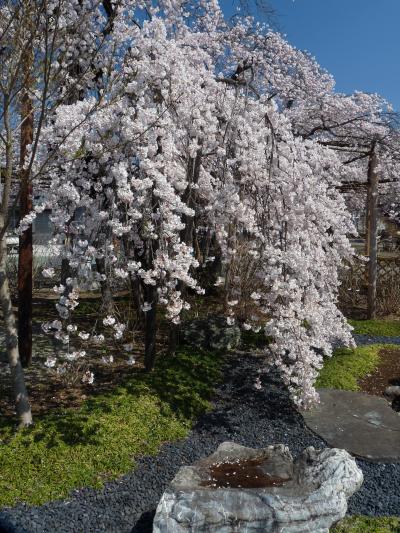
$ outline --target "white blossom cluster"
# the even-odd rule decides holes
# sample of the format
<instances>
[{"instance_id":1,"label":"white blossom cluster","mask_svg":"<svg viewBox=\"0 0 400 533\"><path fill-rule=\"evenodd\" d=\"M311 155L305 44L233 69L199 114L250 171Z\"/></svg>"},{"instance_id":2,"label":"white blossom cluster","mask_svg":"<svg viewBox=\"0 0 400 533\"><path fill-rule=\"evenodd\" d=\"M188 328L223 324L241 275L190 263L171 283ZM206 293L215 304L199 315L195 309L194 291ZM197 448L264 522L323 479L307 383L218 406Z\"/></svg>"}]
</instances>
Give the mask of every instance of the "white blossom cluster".
<instances>
[{"instance_id":1,"label":"white blossom cluster","mask_svg":"<svg viewBox=\"0 0 400 533\"><path fill-rule=\"evenodd\" d=\"M113 17L108 21L99 1L60 2L65 30L54 65L71 73L61 95L76 83L71 65L80 64L79 97L63 99L43 126L41 143L34 170L46 175L45 207L51 209L56 241L62 248L62 258L69 262L70 276L65 285L56 285L60 320L43 326L67 344L73 334L83 342L103 342L106 334L122 342L128 326L111 314L104 317L105 335L80 331L73 321L73 311L79 303L79 290L116 279L155 288L158 303L165 306L169 320L178 324L182 310L189 307L183 286L204 294L195 274L202 262L193 246L193 234L200 231L214 239L223 268L215 284L227 290L227 323L239 321L237 314L245 295L229 272L240 246L245 243L248 263L253 265L258 288L250 298L255 313L243 322L243 329L263 330L274 339L272 352L296 403L307 406L318 399L313 385L324 355L331 355L333 341L352 342L348 325L336 305L339 266L353 255L347 235L355 231L344 199L336 187L348 172L359 177L364 163L344 168L344 157L328 143L337 134L335 117L356 114L379 116L381 100L361 93L348 98L334 93L334 81L311 57L289 45L283 37L246 18L227 24L215 0L201 0L187 3L163 1L150 6L130 0L116 2ZM372 121L363 120L365 135L383 135L386 130ZM321 128L320 111L325 105L334 132ZM148 313L156 301L143 301L142 312ZM343 123L340 132L343 142L351 136ZM150 18L136 17L145 6ZM88 371L83 380L92 384L94 376ZM51 278L55 272L50 266L42 274ZM69 358L81 358L83 351L70 354ZM53 367L56 361L48 360L46 366ZM214 261L208 254L203 263ZM102 262L102 271L93 267Z\"/></svg>"}]
</instances>

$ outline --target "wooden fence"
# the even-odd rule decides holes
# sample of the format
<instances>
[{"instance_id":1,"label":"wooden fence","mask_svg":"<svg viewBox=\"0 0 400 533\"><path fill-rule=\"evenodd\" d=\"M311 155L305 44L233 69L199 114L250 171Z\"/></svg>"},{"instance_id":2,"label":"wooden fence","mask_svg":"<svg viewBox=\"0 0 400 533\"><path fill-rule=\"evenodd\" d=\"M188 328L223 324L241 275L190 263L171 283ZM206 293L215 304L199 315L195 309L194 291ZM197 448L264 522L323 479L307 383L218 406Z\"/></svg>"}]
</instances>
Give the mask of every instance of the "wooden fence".
<instances>
[{"instance_id":1,"label":"wooden fence","mask_svg":"<svg viewBox=\"0 0 400 533\"><path fill-rule=\"evenodd\" d=\"M342 284L339 293L339 306L348 314L353 314L353 311L362 313L366 310L367 306L368 272L368 262L357 257L352 263L342 270L341 275L341 280ZM385 255L378 257L377 274L377 307L379 315L397 314L400 313L400 256L390 256Z\"/></svg>"}]
</instances>

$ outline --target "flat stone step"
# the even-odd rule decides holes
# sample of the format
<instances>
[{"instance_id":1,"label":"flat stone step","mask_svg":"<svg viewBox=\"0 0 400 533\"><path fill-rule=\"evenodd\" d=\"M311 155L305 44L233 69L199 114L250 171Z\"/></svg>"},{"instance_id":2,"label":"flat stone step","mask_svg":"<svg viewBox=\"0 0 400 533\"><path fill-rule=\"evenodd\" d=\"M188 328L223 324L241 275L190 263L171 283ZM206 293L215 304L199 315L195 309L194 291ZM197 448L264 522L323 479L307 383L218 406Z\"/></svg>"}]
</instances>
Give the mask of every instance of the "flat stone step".
<instances>
[{"instance_id":1,"label":"flat stone step","mask_svg":"<svg viewBox=\"0 0 400 533\"><path fill-rule=\"evenodd\" d=\"M394 411L385 399L364 393L331 389L318 389L321 401L316 408L306 411L301 411L307 426L315 433L325 440L330 446L344 449L356 456L375 462L384 462L391 463L400 462L400 415Z\"/></svg>"}]
</instances>

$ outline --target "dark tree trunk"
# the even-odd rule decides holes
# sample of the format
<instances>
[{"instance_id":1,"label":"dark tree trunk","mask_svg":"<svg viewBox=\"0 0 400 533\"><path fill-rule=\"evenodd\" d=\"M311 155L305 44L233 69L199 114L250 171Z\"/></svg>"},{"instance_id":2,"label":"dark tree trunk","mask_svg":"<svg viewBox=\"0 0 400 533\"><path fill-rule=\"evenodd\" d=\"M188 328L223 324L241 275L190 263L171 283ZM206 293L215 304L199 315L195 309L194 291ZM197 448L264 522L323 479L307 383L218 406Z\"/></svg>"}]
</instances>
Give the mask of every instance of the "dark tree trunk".
<instances>
[{"instance_id":1,"label":"dark tree trunk","mask_svg":"<svg viewBox=\"0 0 400 533\"><path fill-rule=\"evenodd\" d=\"M18 340L21 363L23 367L27 367L31 363L32 355L32 316L33 264L33 245L32 224L20 235L19 242L18 281ZM29 157L28 154L28 146L32 144L33 138L33 108L31 99L27 90L30 84L30 61L27 57L24 62L26 89L22 97L21 110L22 125L21 126L20 159L21 172L20 181L20 220L32 211L32 184L30 178L30 172L27 166Z\"/></svg>"},{"instance_id":2,"label":"dark tree trunk","mask_svg":"<svg viewBox=\"0 0 400 533\"><path fill-rule=\"evenodd\" d=\"M136 318L139 323L142 323L142 312L141 308L143 303L143 293L141 284L139 279L137 276L130 273L129 277L130 289L130 294L136 313Z\"/></svg>"},{"instance_id":3,"label":"dark tree trunk","mask_svg":"<svg viewBox=\"0 0 400 533\"><path fill-rule=\"evenodd\" d=\"M188 162L187 175L188 186L183 195L183 200L187 206L194 210L195 210L197 202L196 191L192 186L197 184L200 173L202 154L201 150L199 150L194 158L191 157ZM192 246L194 249L195 233L195 216L187 216L185 213L182 218L185 225L185 227L181 232L181 240L188 246ZM180 328L179 324L171 324L168 346L168 354L174 354L179 344L180 332ZM186 294L186 286L180 281L178 287L184 299Z\"/></svg>"},{"instance_id":4,"label":"dark tree trunk","mask_svg":"<svg viewBox=\"0 0 400 533\"><path fill-rule=\"evenodd\" d=\"M26 367L30 365L32 358L32 292L33 288L32 277L32 264L33 260L32 243L32 227L30 227L20 236L19 245L18 291L18 332L20 356L22 366Z\"/></svg>"},{"instance_id":5,"label":"dark tree trunk","mask_svg":"<svg viewBox=\"0 0 400 533\"><path fill-rule=\"evenodd\" d=\"M129 279L130 295L131 301L136 312L136 318L137 322L142 323L143 314L141 309L143 302L142 288L140 280L136 274L129 272ZM134 261L138 258L136 258L134 248L131 244L127 236L128 235L124 235L122 240L123 240L124 251L126 258Z\"/></svg>"},{"instance_id":6,"label":"dark tree trunk","mask_svg":"<svg viewBox=\"0 0 400 533\"><path fill-rule=\"evenodd\" d=\"M156 353L157 316L157 301L158 299L157 286L146 284L142 281L141 284L144 303L151 305L151 309L143 313L144 317L145 343L144 363L146 372L151 372L154 368ZM146 269L150 269L153 264L153 254L156 252L153 250L153 243L150 239L145 242L145 248L142 263Z\"/></svg>"},{"instance_id":7,"label":"dark tree trunk","mask_svg":"<svg viewBox=\"0 0 400 533\"><path fill-rule=\"evenodd\" d=\"M180 329L179 324L171 324L171 328L169 333L168 344L168 354L171 355L175 354L179 345L180 339Z\"/></svg>"},{"instance_id":8,"label":"dark tree trunk","mask_svg":"<svg viewBox=\"0 0 400 533\"><path fill-rule=\"evenodd\" d=\"M63 286L66 287L66 281L69 276L70 278L70 271L69 260L65 258L63 258L61 264L61 279L60 281Z\"/></svg>"},{"instance_id":9,"label":"dark tree trunk","mask_svg":"<svg viewBox=\"0 0 400 533\"><path fill-rule=\"evenodd\" d=\"M143 284L144 301L151 304L151 309L144 313L145 317L145 346L144 363L146 372L151 372L154 368L156 353L157 316L157 289L155 286Z\"/></svg>"},{"instance_id":10,"label":"dark tree trunk","mask_svg":"<svg viewBox=\"0 0 400 533\"><path fill-rule=\"evenodd\" d=\"M189 159L187 171L188 182L188 186L183 195L183 200L190 209L195 209L197 201L196 194L196 190L191 187L197 184L199 178L201 165L202 155L201 150L199 150L194 158ZM195 223L195 217L191 217L183 214L183 222L185 223L185 227L181 233L181 237L184 243L189 246L193 246Z\"/></svg>"},{"instance_id":11,"label":"dark tree trunk","mask_svg":"<svg viewBox=\"0 0 400 533\"><path fill-rule=\"evenodd\" d=\"M106 275L105 261L104 257L96 259L96 266L98 273L106 276L105 279L100 282L103 304L104 309L108 314L112 314L114 311L114 301L112 292L108 278Z\"/></svg>"}]
</instances>

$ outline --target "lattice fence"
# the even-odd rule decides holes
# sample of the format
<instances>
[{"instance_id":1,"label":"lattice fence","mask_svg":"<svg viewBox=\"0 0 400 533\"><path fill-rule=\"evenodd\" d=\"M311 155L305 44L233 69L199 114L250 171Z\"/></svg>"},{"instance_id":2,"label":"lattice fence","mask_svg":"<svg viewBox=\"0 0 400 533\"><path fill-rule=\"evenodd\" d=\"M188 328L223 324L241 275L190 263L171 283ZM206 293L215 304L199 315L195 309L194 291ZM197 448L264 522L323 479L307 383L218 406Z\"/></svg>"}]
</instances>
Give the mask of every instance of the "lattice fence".
<instances>
[{"instance_id":1,"label":"lattice fence","mask_svg":"<svg viewBox=\"0 0 400 533\"><path fill-rule=\"evenodd\" d=\"M377 303L377 310L380 315L396 314L400 313L400 257L378 257ZM347 312L354 310L365 311L367 304L367 295L368 279L367 272L369 263L360 259L355 259L353 263L344 268L341 274L342 283L339 294L339 304L341 308Z\"/></svg>"},{"instance_id":2,"label":"lattice fence","mask_svg":"<svg viewBox=\"0 0 400 533\"><path fill-rule=\"evenodd\" d=\"M400 257L389 258L385 257L380 257L382 258L378 258L378 278L380 282L385 282L389 281L395 277L400 275ZM360 278L360 282L363 279L367 285L367 274L368 262L356 259L353 264L349 266L349 271L354 275ZM344 270L344 275L346 272Z\"/></svg>"}]
</instances>

